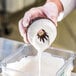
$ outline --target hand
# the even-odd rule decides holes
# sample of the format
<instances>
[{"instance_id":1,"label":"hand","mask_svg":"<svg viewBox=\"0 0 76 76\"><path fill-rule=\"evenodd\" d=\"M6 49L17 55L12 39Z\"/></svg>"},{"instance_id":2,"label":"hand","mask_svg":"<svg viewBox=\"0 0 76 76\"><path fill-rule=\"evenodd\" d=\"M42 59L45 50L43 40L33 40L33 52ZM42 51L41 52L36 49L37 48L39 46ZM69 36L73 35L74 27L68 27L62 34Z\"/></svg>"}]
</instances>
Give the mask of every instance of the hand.
<instances>
[{"instance_id":1,"label":"hand","mask_svg":"<svg viewBox=\"0 0 76 76\"><path fill-rule=\"evenodd\" d=\"M27 33L26 35L28 29L27 28L30 24L32 20L33 20L40 17L50 19L57 27L57 21L58 13L58 9L56 5L57 4L52 3L54 2L50 2L48 3L47 3L44 5L40 7L33 8L26 12L24 16L19 22L19 29L20 33L23 38L25 42L25 43L29 43L29 41L27 37Z\"/></svg>"}]
</instances>

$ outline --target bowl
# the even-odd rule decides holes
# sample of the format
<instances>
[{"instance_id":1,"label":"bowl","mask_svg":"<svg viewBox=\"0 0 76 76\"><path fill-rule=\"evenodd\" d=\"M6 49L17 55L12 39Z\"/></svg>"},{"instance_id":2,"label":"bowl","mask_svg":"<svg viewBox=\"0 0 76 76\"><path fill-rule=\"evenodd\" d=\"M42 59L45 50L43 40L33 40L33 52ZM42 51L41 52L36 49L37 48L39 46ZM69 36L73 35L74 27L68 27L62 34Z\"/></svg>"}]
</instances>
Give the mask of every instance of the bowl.
<instances>
[{"instance_id":1,"label":"bowl","mask_svg":"<svg viewBox=\"0 0 76 76\"><path fill-rule=\"evenodd\" d=\"M15 49L15 52L13 52L7 56L6 56L0 61L0 65L1 71L2 76L39 76L39 73L37 69L36 68L40 67L37 65L38 63L37 59L38 61L37 53L38 53L36 49L31 45L24 44L20 44L22 45L18 47ZM71 76L71 72L73 69L73 61L75 58L74 52L70 51L71 50L66 50L53 47L51 47L47 49L43 52L42 57L44 61L44 62L48 62L49 60L49 63L46 64L50 66L44 66L46 67L43 66L43 64L41 67L43 74L40 75L43 76L43 75L46 76L46 73L45 72L49 73L48 74L47 76L51 75L54 76ZM52 63L54 62L50 62L52 60L49 58L46 59L47 56L50 56L54 58L58 58L56 60L58 59L59 60L58 62L62 65L61 66L57 65L58 64L54 61L55 62L55 66L53 67L49 67L54 64ZM25 58L24 62L21 62L21 59L24 59ZM23 66L23 64L24 66L26 61L27 66L25 67ZM59 66L59 68L57 70L55 69ZM23 68L21 67L27 68L25 69L21 69ZM52 73L55 71L55 74ZM10 51L12 51L11 48ZM59 59L61 59L61 61L60 61ZM34 61L35 59L36 63ZM31 63L30 64L30 65L27 64ZM48 67L50 68L48 69L47 67ZM34 62L35 64L32 63ZM22 65L22 67L20 66ZM61 64L62 63L64 64ZM14 65L16 66L13 66Z\"/></svg>"}]
</instances>

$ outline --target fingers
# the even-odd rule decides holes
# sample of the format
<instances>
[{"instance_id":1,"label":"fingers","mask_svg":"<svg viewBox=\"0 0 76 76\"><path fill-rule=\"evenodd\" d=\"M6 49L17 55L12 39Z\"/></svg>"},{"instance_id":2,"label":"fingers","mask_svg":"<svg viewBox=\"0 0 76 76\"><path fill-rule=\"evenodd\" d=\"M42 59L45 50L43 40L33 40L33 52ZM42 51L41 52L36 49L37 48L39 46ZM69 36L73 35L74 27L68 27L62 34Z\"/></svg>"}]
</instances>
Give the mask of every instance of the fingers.
<instances>
[{"instance_id":1,"label":"fingers","mask_svg":"<svg viewBox=\"0 0 76 76\"><path fill-rule=\"evenodd\" d=\"M21 35L26 43L28 43L29 42L27 36L27 28L30 24L30 22L34 19L38 17L43 17L44 16L40 8L33 8L31 9L27 12L25 14L23 18L23 20L22 18L19 22L19 30Z\"/></svg>"},{"instance_id":2,"label":"fingers","mask_svg":"<svg viewBox=\"0 0 76 76\"><path fill-rule=\"evenodd\" d=\"M23 26L23 20L22 18L19 22L19 29L20 33L23 38L23 40L26 42L24 43L29 43L27 37L26 33L27 29L27 28Z\"/></svg>"},{"instance_id":3,"label":"fingers","mask_svg":"<svg viewBox=\"0 0 76 76\"><path fill-rule=\"evenodd\" d=\"M37 8L33 8L29 10L29 11L25 13L23 20L23 26L25 27L29 26L30 23L33 23L31 22L37 18L41 17L45 17L43 13L41 8L39 7Z\"/></svg>"},{"instance_id":4,"label":"fingers","mask_svg":"<svg viewBox=\"0 0 76 76\"><path fill-rule=\"evenodd\" d=\"M43 11L47 17L47 18L51 20L56 24L57 22L58 13L58 9L56 5L53 3L46 3L43 7Z\"/></svg>"},{"instance_id":5,"label":"fingers","mask_svg":"<svg viewBox=\"0 0 76 76\"><path fill-rule=\"evenodd\" d=\"M19 22L19 29L21 36L23 36L25 32L24 30L26 29L23 27L22 20L23 22L22 18Z\"/></svg>"},{"instance_id":6,"label":"fingers","mask_svg":"<svg viewBox=\"0 0 76 76\"><path fill-rule=\"evenodd\" d=\"M19 22L19 29L20 33L23 38L23 40L26 42L24 43L29 43L27 36L27 27L29 26L33 19L35 19L41 17L45 17L45 15L44 15L41 7L37 7L39 8L33 8L26 12L23 18L23 20L22 18Z\"/></svg>"}]
</instances>

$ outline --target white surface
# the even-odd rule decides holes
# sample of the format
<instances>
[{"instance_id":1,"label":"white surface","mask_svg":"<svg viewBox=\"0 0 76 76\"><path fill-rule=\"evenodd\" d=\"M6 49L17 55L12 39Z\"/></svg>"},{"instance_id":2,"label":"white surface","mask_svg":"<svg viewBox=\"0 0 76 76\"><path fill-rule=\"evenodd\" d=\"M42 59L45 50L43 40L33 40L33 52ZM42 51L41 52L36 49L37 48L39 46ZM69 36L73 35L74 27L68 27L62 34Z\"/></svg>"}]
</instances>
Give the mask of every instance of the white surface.
<instances>
[{"instance_id":1,"label":"white surface","mask_svg":"<svg viewBox=\"0 0 76 76\"><path fill-rule=\"evenodd\" d=\"M63 3L64 11L64 18L66 16L75 8L76 4L76 0L67 0L69 1L65 0L61 0L62 5Z\"/></svg>"},{"instance_id":2,"label":"white surface","mask_svg":"<svg viewBox=\"0 0 76 76\"><path fill-rule=\"evenodd\" d=\"M56 27L50 20L46 19L41 19L34 21L28 29L27 34L29 42L38 50L44 51L46 49L52 44L56 37L57 33ZM45 38L45 42L41 41L40 40L37 35L38 33L42 28L45 32L46 32L49 37L48 39L47 37L47 41ZM35 28L35 26L36 26L36 27Z\"/></svg>"},{"instance_id":3,"label":"white surface","mask_svg":"<svg viewBox=\"0 0 76 76\"><path fill-rule=\"evenodd\" d=\"M72 73L72 75L70 76L76 76L76 73ZM1 73L0 76L2 76Z\"/></svg>"},{"instance_id":4,"label":"white surface","mask_svg":"<svg viewBox=\"0 0 76 76\"><path fill-rule=\"evenodd\" d=\"M76 76L76 73L72 73L72 75L70 76ZM2 76L1 73L0 76Z\"/></svg>"},{"instance_id":5,"label":"white surface","mask_svg":"<svg viewBox=\"0 0 76 76\"><path fill-rule=\"evenodd\" d=\"M72 76L76 76L76 73L72 73Z\"/></svg>"},{"instance_id":6,"label":"white surface","mask_svg":"<svg viewBox=\"0 0 76 76\"><path fill-rule=\"evenodd\" d=\"M33 57L22 58L21 60L14 63L11 63L7 64L6 68L14 69L20 71L22 71L26 73L25 75L30 76L39 76L39 67L38 60L38 56L35 57L31 56ZM55 76L57 72L64 64L64 60L61 58L53 57L51 54L47 53L42 53L41 64L42 68L41 66L41 76L50 76L48 75L53 76ZM25 76L23 74L13 71L6 69L4 70L3 68L3 76L7 76L4 74L8 74L10 76Z\"/></svg>"}]
</instances>

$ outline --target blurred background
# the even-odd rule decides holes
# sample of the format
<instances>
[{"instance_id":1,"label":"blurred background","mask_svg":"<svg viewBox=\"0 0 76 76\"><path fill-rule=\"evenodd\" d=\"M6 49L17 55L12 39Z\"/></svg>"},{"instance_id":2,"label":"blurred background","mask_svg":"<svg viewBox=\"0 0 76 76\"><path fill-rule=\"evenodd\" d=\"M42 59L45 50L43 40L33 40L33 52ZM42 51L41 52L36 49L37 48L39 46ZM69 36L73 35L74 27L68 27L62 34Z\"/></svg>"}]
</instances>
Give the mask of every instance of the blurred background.
<instances>
[{"instance_id":1,"label":"blurred background","mask_svg":"<svg viewBox=\"0 0 76 76\"><path fill-rule=\"evenodd\" d=\"M23 40L19 33L18 27L18 23L21 18L23 17L25 12L30 9L30 8L39 6L44 4L46 0L0 0L0 37L2 37L15 40L23 42ZM76 10L73 11L65 18L60 22L57 24L60 25L56 28L58 28L58 34L56 39L54 43L53 42L53 46L58 47L65 48L70 50L74 50L75 52L76 48Z\"/></svg>"},{"instance_id":2,"label":"blurred background","mask_svg":"<svg viewBox=\"0 0 76 76\"><path fill-rule=\"evenodd\" d=\"M0 0L0 37L6 38L18 41L23 42L23 40L21 36L20 35L18 28L18 24L19 20L23 17L25 12L30 9L30 8L39 6L44 4L46 0ZM76 10L73 11L65 18L60 22L58 22L58 25L60 26L57 27L58 33L57 37L55 41L52 45L52 46L60 48L64 48L70 50L74 50L72 51L76 52Z\"/></svg>"},{"instance_id":3,"label":"blurred background","mask_svg":"<svg viewBox=\"0 0 76 76\"><path fill-rule=\"evenodd\" d=\"M30 9L30 8L39 6L45 3L45 0L0 0L0 37L8 38L11 39L19 41L23 41L22 37L20 36L18 28L18 24L19 20L23 17L25 12Z\"/></svg>"}]
</instances>

